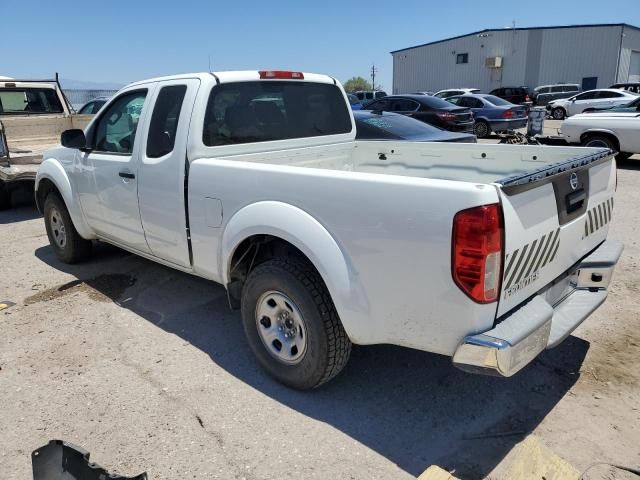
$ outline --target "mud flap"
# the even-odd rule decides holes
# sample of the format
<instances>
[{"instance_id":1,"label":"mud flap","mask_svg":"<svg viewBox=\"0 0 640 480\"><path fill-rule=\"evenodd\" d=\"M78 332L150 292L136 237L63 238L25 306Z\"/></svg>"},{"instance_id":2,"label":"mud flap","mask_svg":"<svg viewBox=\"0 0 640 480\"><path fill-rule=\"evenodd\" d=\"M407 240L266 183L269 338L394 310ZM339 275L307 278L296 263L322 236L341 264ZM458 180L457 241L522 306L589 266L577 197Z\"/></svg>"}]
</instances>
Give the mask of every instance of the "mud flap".
<instances>
[{"instance_id":1,"label":"mud flap","mask_svg":"<svg viewBox=\"0 0 640 480\"><path fill-rule=\"evenodd\" d=\"M90 453L81 448L69 443L59 440L51 440L48 444L32 452L33 480L147 480L147 474L143 473L133 477L128 477L111 474L102 467L89 461Z\"/></svg>"}]
</instances>

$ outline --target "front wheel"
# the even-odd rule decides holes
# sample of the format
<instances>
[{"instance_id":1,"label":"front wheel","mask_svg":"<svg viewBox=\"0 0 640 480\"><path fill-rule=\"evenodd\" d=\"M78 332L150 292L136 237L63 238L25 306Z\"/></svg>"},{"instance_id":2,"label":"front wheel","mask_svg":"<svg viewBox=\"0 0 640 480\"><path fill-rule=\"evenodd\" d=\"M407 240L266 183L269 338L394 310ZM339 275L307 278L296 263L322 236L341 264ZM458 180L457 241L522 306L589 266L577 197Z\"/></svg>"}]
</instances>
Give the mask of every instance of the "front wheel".
<instances>
[{"instance_id":1,"label":"front wheel","mask_svg":"<svg viewBox=\"0 0 640 480\"><path fill-rule=\"evenodd\" d=\"M616 151L617 149L612 140L606 136L602 135L589 135L581 144L586 147L592 147L605 148Z\"/></svg>"},{"instance_id":2,"label":"front wheel","mask_svg":"<svg viewBox=\"0 0 640 480\"><path fill-rule=\"evenodd\" d=\"M351 343L342 325L330 296L320 276L309 263L288 257L269 260L256 267L249 275L242 291L241 307L243 324L248 343L258 360L268 373L285 385L302 390L315 388L330 380L342 370L349 359Z\"/></svg>"},{"instance_id":3,"label":"front wheel","mask_svg":"<svg viewBox=\"0 0 640 480\"><path fill-rule=\"evenodd\" d=\"M56 193L51 193L46 197L43 210L46 230L49 241L56 255L62 262L70 264L80 262L89 256L92 246L91 241L83 239L76 230L73 224L65 204L61 197Z\"/></svg>"},{"instance_id":4,"label":"front wheel","mask_svg":"<svg viewBox=\"0 0 640 480\"><path fill-rule=\"evenodd\" d=\"M553 119L558 120L562 120L565 118L566 114L565 110L561 107L557 107L552 110L552 115Z\"/></svg>"}]
</instances>

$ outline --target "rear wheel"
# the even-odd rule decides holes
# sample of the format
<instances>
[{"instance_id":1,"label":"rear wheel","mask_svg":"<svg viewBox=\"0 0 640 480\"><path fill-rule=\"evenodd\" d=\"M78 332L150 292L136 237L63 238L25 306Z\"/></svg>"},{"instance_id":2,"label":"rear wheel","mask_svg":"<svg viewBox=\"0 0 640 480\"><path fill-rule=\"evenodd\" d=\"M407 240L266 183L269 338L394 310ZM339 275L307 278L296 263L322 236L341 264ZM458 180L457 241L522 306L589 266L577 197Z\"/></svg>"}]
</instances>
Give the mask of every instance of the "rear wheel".
<instances>
[{"instance_id":1,"label":"rear wheel","mask_svg":"<svg viewBox=\"0 0 640 480\"><path fill-rule=\"evenodd\" d=\"M484 138L488 137L491 132L490 125L489 127L488 123L482 120L480 120L475 122L474 129L474 134L479 138Z\"/></svg>"},{"instance_id":2,"label":"rear wheel","mask_svg":"<svg viewBox=\"0 0 640 480\"><path fill-rule=\"evenodd\" d=\"M561 120L565 118L566 114L566 112L563 108L559 107L557 107L552 110L552 115L553 119L557 120Z\"/></svg>"},{"instance_id":3,"label":"rear wheel","mask_svg":"<svg viewBox=\"0 0 640 480\"><path fill-rule=\"evenodd\" d=\"M241 307L244 330L250 346L259 361L269 374L284 384L297 389L311 389L319 386L333 378L344 368L350 355L351 343L341 323L330 296L320 276L310 264L290 257L284 257L270 260L256 267L249 275L242 291Z\"/></svg>"},{"instance_id":4,"label":"rear wheel","mask_svg":"<svg viewBox=\"0 0 640 480\"><path fill-rule=\"evenodd\" d=\"M43 210L46 230L50 243L59 259L65 263L76 263L82 261L90 255L92 246L91 241L83 239L76 231L64 202L57 193L51 193L46 197Z\"/></svg>"}]
</instances>

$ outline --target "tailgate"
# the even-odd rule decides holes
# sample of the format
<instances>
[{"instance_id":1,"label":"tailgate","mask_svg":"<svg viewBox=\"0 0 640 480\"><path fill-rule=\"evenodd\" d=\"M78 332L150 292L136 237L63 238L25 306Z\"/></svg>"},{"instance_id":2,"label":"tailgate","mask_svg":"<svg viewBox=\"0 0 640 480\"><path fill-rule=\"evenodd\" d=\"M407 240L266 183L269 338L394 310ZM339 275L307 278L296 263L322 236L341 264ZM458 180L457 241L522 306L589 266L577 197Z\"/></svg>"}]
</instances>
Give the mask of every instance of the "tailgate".
<instances>
[{"instance_id":1,"label":"tailgate","mask_svg":"<svg viewBox=\"0 0 640 480\"><path fill-rule=\"evenodd\" d=\"M498 182L505 223L505 252L501 292L497 315L503 315L560 277L606 239L613 211L616 179L616 169L613 153L609 151L599 151L557 164L548 166L536 171L502 180Z\"/></svg>"}]
</instances>

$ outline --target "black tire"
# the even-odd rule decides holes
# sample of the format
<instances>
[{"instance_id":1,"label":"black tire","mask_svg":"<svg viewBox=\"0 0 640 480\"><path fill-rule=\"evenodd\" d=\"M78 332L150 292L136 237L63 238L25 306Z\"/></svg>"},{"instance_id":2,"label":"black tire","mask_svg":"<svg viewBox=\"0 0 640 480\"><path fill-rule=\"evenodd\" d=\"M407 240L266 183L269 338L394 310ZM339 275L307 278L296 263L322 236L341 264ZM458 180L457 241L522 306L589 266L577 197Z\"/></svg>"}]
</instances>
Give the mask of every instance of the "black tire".
<instances>
[{"instance_id":1,"label":"black tire","mask_svg":"<svg viewBox=\"0 0 640 480\"><path fill-rule=\"evenodd\" d=\"M566 116L566 112L563 108L559 107L556 107L552 109L551 114L552 118L556 120L563 120Z\"/></svg>"},{"instance_id":2,"label":"black tire","mask_svg":"<svg viewBox=\"0 0 640 480\"><path fill-rule=\"evenodd\" d=\"M491 133L491 129L488 123L482 120L480 120L475 122L474 127L474 134L479 138L484 138L488 137Z\"/></svg>"},{"instance_id":3,"label":"black tire","mask_svg":"<svg viewBox=\"0 0 640 480\"><path fill-rule=\"evenodd\" d=\"M588 135L582 142L582 146L591 147L607 148L617 152L617 147L611 139L605 135Z\"/></svg>"},{"instance_id":4,"label":"black tire","mask_svg":"<svg viewBox=\"0 0 640 480\"><path fill-rule=\"evenodd\" d=\"M289 257L273 259L259 265L250 273L244 285L241 300L241 310L244 329L249 345L260 363L268 373L280 382L290 387L302 390L313 389L332 379L344 368L348 361L351 349L351 343L342 325L331 298L322 279L312 266L304 261ZM304 354L294 363L287 363L276 356L277 352L269 350L259 330L264 318L258 320L256 313L266 295L271 293L282 294L292 301L295 309L300 313L305 333L305 340ZM279 313L275 311L278 307L274 305L274 318L281 318Z\"/></svg>"},{"instance_id":5,"label":"black tire","mask_svg":"<svg viewBox=\"0 0 640 480\"><path fill-rule=\"evenodd\" d=\"M43 210L45 225L50 244L59 260L65 263L71 264L79 262L85 259L90 255L92 247L91 241L83 239L76 230L71 219L65 204L61 197L56 193L51 192L46 197ZM61 230L64 237L64 242L61 241Z\"/></svg>"},{"instance_id":6,"label":"black tire","mask_svg":"<svg viewBox=\"0 0 640 480\"><path fill-rule=\"evenodd\" d=\"M0 211L3 210L9 209L11 206L11 195L9 189L4 184L0 183Z\"/></svg>"}]
</instances>

